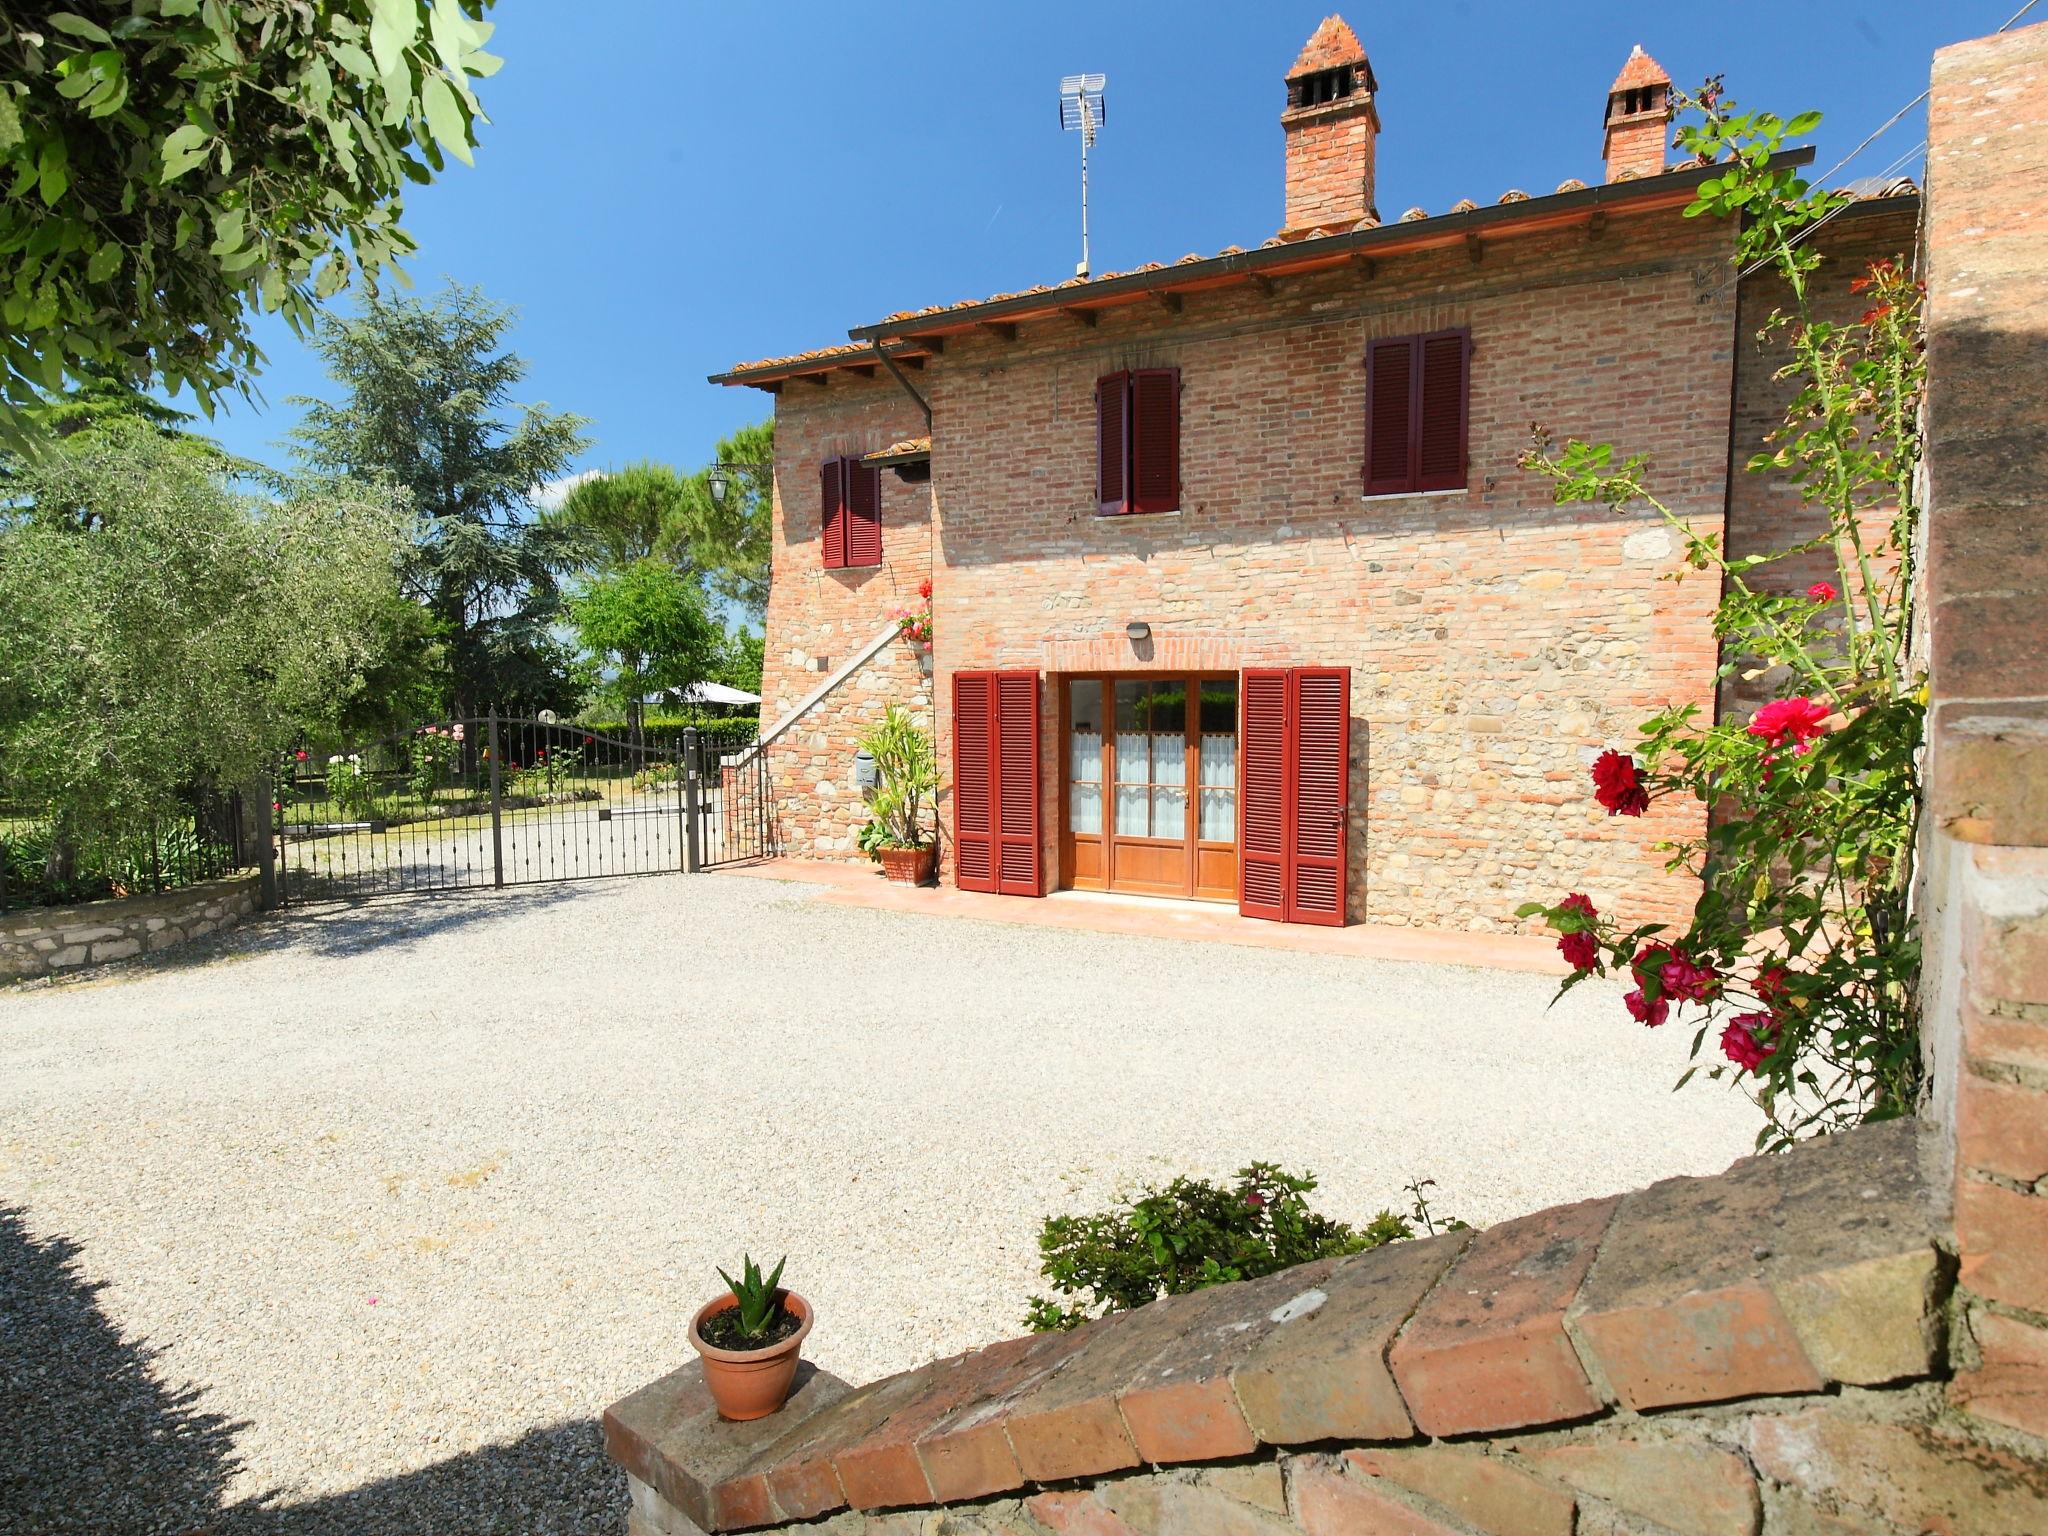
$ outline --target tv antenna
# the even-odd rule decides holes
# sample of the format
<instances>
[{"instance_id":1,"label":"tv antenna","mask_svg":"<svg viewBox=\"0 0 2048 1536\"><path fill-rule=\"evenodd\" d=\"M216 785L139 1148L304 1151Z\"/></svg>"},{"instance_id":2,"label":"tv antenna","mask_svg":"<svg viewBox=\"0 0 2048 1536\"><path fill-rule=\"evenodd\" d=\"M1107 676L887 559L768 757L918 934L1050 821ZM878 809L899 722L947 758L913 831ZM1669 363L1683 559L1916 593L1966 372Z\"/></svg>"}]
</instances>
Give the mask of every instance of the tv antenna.
<instances>
[{"instance_id":1,"label":"tv antenna","mask_svg":"<svg viewBox=\"0 0 2048 1536\"><path fill-rule=\"evenodd\" d=\"M1081 147L1081 259L1076 268L1076 277L1089 277L1087 170L1088 151L1106 117L1105 74L1088 73L1066 76L1060 82L1060 119L1063 130L1079 132Z\"/></svg>"}]
</instances>

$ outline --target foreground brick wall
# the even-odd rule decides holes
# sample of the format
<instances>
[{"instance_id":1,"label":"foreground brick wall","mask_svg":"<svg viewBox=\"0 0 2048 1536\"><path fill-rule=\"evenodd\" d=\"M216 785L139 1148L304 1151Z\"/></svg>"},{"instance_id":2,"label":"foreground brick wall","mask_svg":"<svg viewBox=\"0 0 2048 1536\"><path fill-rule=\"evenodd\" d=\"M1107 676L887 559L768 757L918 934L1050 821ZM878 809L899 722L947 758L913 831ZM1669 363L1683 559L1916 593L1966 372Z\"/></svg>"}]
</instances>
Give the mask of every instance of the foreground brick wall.
<instances>
[{"instance_id":1,"label":"foreground brick wall","mask_svg":"<svg viewBox=\"0 0 2048 1536\"><path fill-rule=\"evenodd\" d=\"M693 1364L615 1405L605 1416L607 1447L632 1478L631 1531L647 1536L771 1527L839 1533L1163 1536L1194 1532L1526 1536L1875 1532L2032 1533L2048 1528L2048 1469L2018 1448L1968 1434L1946 1410L1946 1264L1916 1126L1895 1121L1743 1164L1715 1179L1674 1179L1629 1195L1541 1213L1476 1234L1448 1234L1167 1300L1064 1334L1013 1340L852 1390L812 1373L781 1416L747 1426L717 1421Z\"/></svg>"},{"instance_id":2,"label":"foreground brick wall","mask_svg":"<svg viewBox=\"0 0 2048 1536\"><path fill-rule=\"evenodd\" d=\"M1190 296L1178 316L1149 308L1106 311L1094 330L1060 321L1028 326L1015 342L958 340L929 372L935 423L934 485L939 537L937 685L943 701L955 669L985 667L1164 669L1194 657L1219 668L1282 663L1350 666L1353 699L1349 917L1379 923L1500 930L1528 894L1587 889L1603 905L1670 919L1690 909L1691 882L1665 874L1649 843L1697 824L1682 807L1617 824L1590 804L1584 773L1590 758L1664 703L1712 704L1711 586L1667 581L1675 543L1647 518L1552 506L1546 483L1516 467L1533 422L1651 452L1673 503L1709 532L1722 528L1736 294L1723 282L1730 230L1671 213L1498 242L1475 265L1463 249L1384 260L1375 270L1284 279L1269 298L1249 285ZM1459 325L1473 328L1470 491L1361 499L1364 346L1372 336ZM1182 368L1182 512L1105 520L1094 513L1094 380L1105 370L1159 364ZM1057 712L1047 694L1044 867L1056 870ZM1153 651L1137 655L1123 635L1134 618L1152 625Z\"/></svg>"},{"instance_id":3,"label":"foreground brick wall","mask_svg":"<svg viewBox=\"0 0 2048 1536\"><path fill-rule=\"evenodd\" d=\"M1928 955L1925 1032L1932 1075L1929 1115L1946 1128L1960 1265L1957 1406L1967 1417L2042 1443L2048 1436L2048 651L2041 642L2048 617L2048 424L2041 407L2048 383L2048 221L2040 216L2039 168L2048 155L2048 26L2038 25L1937 53L1930 102L1928 214L1925 608L1931 681L1922 917Z\"/></svg>"}]
</instances>

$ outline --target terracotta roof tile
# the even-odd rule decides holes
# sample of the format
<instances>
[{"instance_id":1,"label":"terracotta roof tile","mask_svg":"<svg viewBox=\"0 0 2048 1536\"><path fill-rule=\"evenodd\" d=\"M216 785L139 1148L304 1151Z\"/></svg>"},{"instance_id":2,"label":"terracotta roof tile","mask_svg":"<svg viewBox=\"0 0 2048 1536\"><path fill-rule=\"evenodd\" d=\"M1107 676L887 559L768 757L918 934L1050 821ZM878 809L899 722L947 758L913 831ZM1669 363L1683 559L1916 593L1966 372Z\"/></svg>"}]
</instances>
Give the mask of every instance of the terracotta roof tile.
<instances>
[{"instance_id":1,"label":"terracotta roof tile","mask_svg":"<svg viewBox=\"0 0 2048 1536\"><path fill-rule=\"evenodd\" d=\"M1149 262L1124 272L1103 272L1088 278L1069 278L1055 285L1036 284L1011 292L893 312L885 317L885 323L894 324L1000 302L1078 288L1167 269L1167 264ZM848 357L871 350L864 341L738 364L730 372L738 373ZM1872 179L1848 182L1841 190L1859 200L1917 195L1919 188L1910 178ZM1380 226L1382 221L1370 214L1353 224L1324 226L1271 237L1262 243L1261 250ZM1184 266L1245 253L1243 248L1233 244L1210 256L1189 252L1170 265ZM1501 205L1529 201L1529 193L1510 188L1497 199ZM1570 177L1557 186L1558 195L1586 190L1586 182ZM1432 217L1420 206L1405 210L1398 222L1418 222ZM1449 214L1471 212L1480 205L1466 197L1450 207ZM1631 172L1619 179L1640 179L1645 173ZM1685 169L1696 161L1672 169Z\"/></svg>"},{"instance_id":2,"label":"terracotta roof tile","mask_svg":"<svg viewBox=\"0 0 2048 1536\"><path fill-rule=\"evenodd\" d=\"M900 441L863 456L864 463L930 453L932 444L930 435Z\"/></svg>"},{"instance_id":3,"label":"terracotta roof tile","mask_svg":"<svg viewBox=\"0 0 2048 1536\"><path fill-rule=\"evenodd\" d=\"M1657 84L1670 85L1671 77L1652 57L1645 53L1640 44L1636 44L1610 89L1610 95L1617 92Z\"/></svg>"},{"instance_id":4,"label":"terracotta roof tile","mask_svg":"<svg viewBox=\"0 0 2048 1536\"><path fill-rule=\"evenodd\" d=\"M1322 21L1304 47L1286 76L1290 79L1350 64L1367 63L1367 55L1350 26L1338 15L1332 14Z\"/></svg>"}]
</instances>

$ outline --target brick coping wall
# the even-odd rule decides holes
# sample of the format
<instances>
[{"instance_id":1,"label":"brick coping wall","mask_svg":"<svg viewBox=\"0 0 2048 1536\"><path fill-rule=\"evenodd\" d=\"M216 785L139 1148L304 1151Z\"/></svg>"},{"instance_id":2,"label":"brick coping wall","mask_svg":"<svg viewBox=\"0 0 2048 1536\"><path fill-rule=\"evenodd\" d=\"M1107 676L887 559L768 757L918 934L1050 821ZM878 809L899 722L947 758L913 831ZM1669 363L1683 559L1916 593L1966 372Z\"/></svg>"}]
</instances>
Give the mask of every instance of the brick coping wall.
<instances>
[{"instance_id":1,"label":"brick coping wall","mask_svg":"<svg viewBox=\"0 0 2048 1536\"><path fill-rule=\"evenodd\" d=\"M1943 1250L1936 1189L1915 1122L1894 1122L1819 1140L1780 1157L1747 1159L1719 1177L1670 1179L1627 1195L1544 1211L1479 1233L1449 1233L1162 1301L1067 1333L1015 1339L871 1383L857 1390L813 1370L781 1414L747 1426L718 1420L694 1363L612 1406L604 1420L608 1450L636 1483L632 1530L669 1536L793 1525L837 1515L842 1531L1136 1532L1210 1529L1499 1533L1584 1530L1743 1532L1832 1528L2038 1531L2048 1528L2048 1468L1987 1439L1968 1440L1945 1413L1946 1305L1954 1263ZM1264 1518L1198 1523L1184 1506L1224 1499L1264 1510ZM950 1524L892 1523L886 1512L944 1505ZM1987 1511L1995 1490L2003 1524L1954 1523L1956 1512ZM1221 1476L1164 1470L1229 1462Z\"/></svg>"},{"instance_id":2,"label":"brick coping wall","mask_svg":"<svg viewBox=\"0 0 2048 1536\"><path fill-rule=\"evenodd\" d=\"M260 872L252 868L167 893L113 898L68 907L31 909L0 918L0 981L47 976L88 965L121 960L160 951L235 925L257 910Z\"/></svg>"}]
</instances>

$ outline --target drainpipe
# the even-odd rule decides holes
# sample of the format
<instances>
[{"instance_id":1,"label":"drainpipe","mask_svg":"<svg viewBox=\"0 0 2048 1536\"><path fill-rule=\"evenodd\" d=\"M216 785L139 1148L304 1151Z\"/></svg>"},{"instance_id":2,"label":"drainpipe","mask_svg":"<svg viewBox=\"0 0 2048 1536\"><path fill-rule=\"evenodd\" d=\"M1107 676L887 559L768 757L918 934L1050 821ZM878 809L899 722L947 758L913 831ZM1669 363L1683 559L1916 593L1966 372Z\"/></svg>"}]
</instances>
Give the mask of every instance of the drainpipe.
<instances>
[{"instance_id":1,"label":"drainpipe","mask_svg":"<svg viewBox=\"0 0 2048 1536\"><path fill-rule=\"evenodd\" d=\"M928 436L932 429L932 412L928 401L918 392L898 365L883 349L880 338L870 338L870 345L875 355L902 388L917 403L924 417Z\"/></svg>"}]
</instances>

